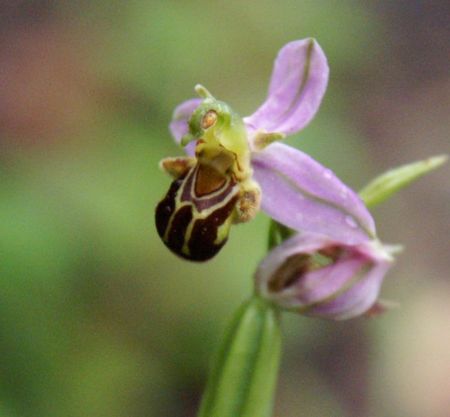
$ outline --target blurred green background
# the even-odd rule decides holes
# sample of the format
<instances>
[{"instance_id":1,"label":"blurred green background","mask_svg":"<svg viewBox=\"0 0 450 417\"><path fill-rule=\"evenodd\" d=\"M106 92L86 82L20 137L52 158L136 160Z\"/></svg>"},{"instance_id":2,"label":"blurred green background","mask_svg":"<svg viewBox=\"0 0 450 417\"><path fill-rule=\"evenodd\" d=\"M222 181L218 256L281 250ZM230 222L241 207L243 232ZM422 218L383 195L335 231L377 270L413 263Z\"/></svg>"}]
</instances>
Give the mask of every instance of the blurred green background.
<instances>
[{"instance_id":1,"label":"blurred green background","mask_svg":"<svg viewBox=\"0 0 450 417\"><path fill-rule=\"evenodd\" d=\"M153 223L154 207L171 182L156 166L161 158L183 153L172 142L167 128L174 106L193 95L193 86L199 81L243 115L249 115L264 99L275 53L288 41L315 36L328 56L331 72L329 87L320 112L308 128L288 140L334 170L346 182L357 190L376 174L400 164L449 151L449 3L445 1L226 1L36 1L2 0L0 10L0 417L112 417L195 416L211 355L233 310L251 293L253 269L265 253L268 219L262 213L252 223L233 228L230 240L218 257L206 264L190 264L175 257L159 241ZM407 248L384 283L383 297L399 301L401 307L375 320L357 319L341 324L286 315L283 360L274 416L281 417L425 417L445 417L450 409L449 254L449 167L443 167L374 211L380 237L387 243L403 243Z\"/></svg>"}]
</instances>

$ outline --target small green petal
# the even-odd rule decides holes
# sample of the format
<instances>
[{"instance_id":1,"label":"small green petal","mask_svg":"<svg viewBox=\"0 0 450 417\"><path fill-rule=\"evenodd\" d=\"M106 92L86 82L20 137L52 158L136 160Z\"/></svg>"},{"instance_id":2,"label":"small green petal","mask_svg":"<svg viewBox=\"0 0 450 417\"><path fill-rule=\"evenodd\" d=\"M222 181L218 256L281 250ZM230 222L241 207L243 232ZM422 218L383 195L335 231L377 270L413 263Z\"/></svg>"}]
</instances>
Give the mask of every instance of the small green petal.
<instances>
[{"instance_id":1,"label":"small green petal","mask_svg":"<svg viewBox=\"0 0 450 417\"><path fill-rule=\"evenodd\" d=\"M196 139L192 134L188 133L189 134L184 135L181 139L180 143L182 147L184 147L188 144Z\"/></svg>"},{"instance_id":2,"label":"small green petal","mask_svg":"<svg viewBox=\"0 0 450 417\"><path fill-rule=\"evenodd\" d=\"M386 200L400 190L426 174L439 167L445 163L448 159L447 155L441 155L401 166L388 171L376 178L360 191L359 195L368 207L372 207Z\"/></svg>"},{"instance_id":3,"label":"small green petal","mask_svg":"<svg viewBox=\"0 0 450 417\"><path fill-rule=\"evenodd\" d=\"M283 133L275 132L257 132L253 140L253 145L255 150L257 151L261 151L272 143L278 141L282 140L287 136Z\"/></svg>"}]
</instances>

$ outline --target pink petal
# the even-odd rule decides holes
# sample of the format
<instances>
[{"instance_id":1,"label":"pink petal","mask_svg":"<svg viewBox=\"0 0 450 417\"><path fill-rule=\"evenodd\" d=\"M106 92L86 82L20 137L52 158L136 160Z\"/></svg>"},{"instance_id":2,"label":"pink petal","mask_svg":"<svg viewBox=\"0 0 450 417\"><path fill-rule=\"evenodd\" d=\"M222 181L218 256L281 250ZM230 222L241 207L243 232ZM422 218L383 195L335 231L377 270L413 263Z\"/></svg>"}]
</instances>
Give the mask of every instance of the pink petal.
<instances>
[{"instance_id":1,"label":"pink petal","mask_svg":"<svg viewBox=\"0 0 450 417\"><path fill-rule=\"evenodd\" d=\"M392 264L393 259L381 245L378 241L367 241L357 245L349 245L312 233L302 233L292 237L271 251L259 265L255 276L258 293L280 307L301 313L306 315L337 320L347 319L360 315L369 310L376 301L385 275ZM337 257L328 265L320 267L305 267L306 269L295 266L291 261L297 257L300 261L305 256L310 256L313 260L315 255L324 256L327 250L335 253ZM284 268L284 274L292 274L284 277L285 286L274 289L270 284L274 277ZM291 267L285 267L290 263Z\"/></svg>"},{"instance_id":2,"label":"pink petal","mask_svg":"<svg viewBox=\"0 0 450 417\"><path fill-rule=\"evenodd\" d=\"M352 318L360 315L366 312L377 300L384 277L387 271L392 265L390 262L382 261L372 267L362 279L342 294L334 299L328 302L321 303L306 312L305 315L318 316L324 318L331 318L335 320L342 320Z\"/></svg>"},{"instance_id":3,"label":"pink petal","mask_svg":"<svg viewBox=\"0 0 450 417\"><path fill-rule=\"evenodd\" d=\"M288 43L280 51L275 61L268 94L265 102L250 116L244 119L251 132L262 128L268 132L278 132L288 134L293 134L304 128L313 118L319 107L327 86L329 71L326 57L318 43L313 39L305 39Z\"/></svg>"},{"instance_id":4,"label":"pink petal","mask_svg":"<svg viewBox=\"0 0 450 417\"><path fill-rule=\"evenodd\" d=\"M202 100L201 98L193 98L182 103L176 107L173 113L172 120L169 126L170 131L177 144L180 144L181 140L184 135L188 133L189 129L188 122L192 114L197 107L201 104ZM192 142L186 146L186 152L190 155L194 154L195 143Z\"/></svg>"},{"instance_id":5,"label":"pink petal","mask_svg":"<svg viewBox=\"0 0 450 417\"><path fill-rule=\"evenodd\" d=\"M354 244L369 240L375 237L375 227L373 219L364 204L356 193L339 180L332 171L324 167L303 152L289 146L279 143L274 143L261 152L253 154L252 161L254 172L254 177L261 187L262 191L262 209L271 217L277 221L295 230L318 233L348 244Z\"/></svg>"}]
</instances>

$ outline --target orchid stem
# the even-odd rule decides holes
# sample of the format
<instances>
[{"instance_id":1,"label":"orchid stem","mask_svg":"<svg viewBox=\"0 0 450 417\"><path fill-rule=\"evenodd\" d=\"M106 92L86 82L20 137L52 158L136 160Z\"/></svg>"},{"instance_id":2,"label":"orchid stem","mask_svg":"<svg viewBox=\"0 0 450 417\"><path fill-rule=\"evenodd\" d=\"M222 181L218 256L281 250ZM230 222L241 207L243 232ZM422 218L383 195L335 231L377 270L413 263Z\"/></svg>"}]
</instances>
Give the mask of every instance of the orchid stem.
<instances>
[{"instance_id":1,"label":"orchid stem","mask_svg":"<svg viewBox=\"0 0 450 417\"><path fill-rule=\"evenodd\" d=\"M238 309L225 335L214 361L202 401L198 417L267 417L271 416L279 366L281 343L281 334L279 313L272 305L254 295Z\"/></svg>"},{"instance_id":2,"label":"orchid stem","mask_svg":"<svg viewBox=\"0 0 450 417\"><path fill-rule=\"evenodd\" d=\"M291 229L283 225L272 219L271 218L269 227L268 248L269 251L280 244L287 239L296 233Z\"/></svg>"}]
</instances>

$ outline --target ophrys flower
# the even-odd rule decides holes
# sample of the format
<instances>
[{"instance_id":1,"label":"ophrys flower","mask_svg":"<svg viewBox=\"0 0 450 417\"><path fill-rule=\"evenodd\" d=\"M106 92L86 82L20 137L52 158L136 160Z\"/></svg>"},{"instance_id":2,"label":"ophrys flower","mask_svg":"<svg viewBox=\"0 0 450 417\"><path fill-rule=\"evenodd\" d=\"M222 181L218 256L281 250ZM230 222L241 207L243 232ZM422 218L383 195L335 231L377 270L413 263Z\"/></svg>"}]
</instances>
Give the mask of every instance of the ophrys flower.
<instances>
[{"instance_id":1,"label":"ophrys flower","mask_svg":"<svg viewBox=\"0 0 450 417\"><path fill-rule=\"evenodd\" d=\"M384 277L394 260L392 254L399 250L399 246L384 246L377 240L369 240L353 245L313 233L301 233L290 238L272 250L260 264L255 275L256 291L261 297L270 301L280 308L306 315L337 320L348 319L363 314L375 306Z\"/></svg>"},{"instance_id":2,"label":"ophrys flower","mask_svg":"<svg viewBox=\"0 0 450 417\"><path fill-rule=\"evenodd\" d=\"M207 260L216 254L227 240L231 224L251 220L258 210L261 202L261 208L275 220L297 231L307 231L322 234L350 244L366 241L375 236L375 226L371 216L358 196L329 170L301 151L278 142L287 135L296 133L308 124L318 109L326 88L329 72L326 57L317 42L312 39L290 42L281 49L276 59L266 100L252 115L243 119L226 104L217 100L202 86L196 88L201 98L188 100L176 108L170 128L175 140L185 147L189 157L167 158L161 162L161 167L175 178L169 191L157 207L156 221L159 234L168 247L180 256L194 260Z\"/></svg>"}]
</instances>

